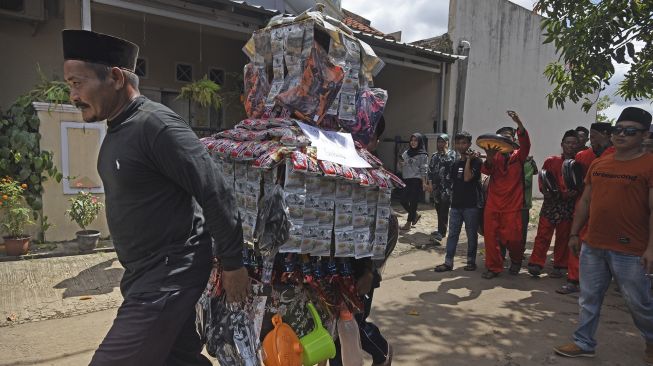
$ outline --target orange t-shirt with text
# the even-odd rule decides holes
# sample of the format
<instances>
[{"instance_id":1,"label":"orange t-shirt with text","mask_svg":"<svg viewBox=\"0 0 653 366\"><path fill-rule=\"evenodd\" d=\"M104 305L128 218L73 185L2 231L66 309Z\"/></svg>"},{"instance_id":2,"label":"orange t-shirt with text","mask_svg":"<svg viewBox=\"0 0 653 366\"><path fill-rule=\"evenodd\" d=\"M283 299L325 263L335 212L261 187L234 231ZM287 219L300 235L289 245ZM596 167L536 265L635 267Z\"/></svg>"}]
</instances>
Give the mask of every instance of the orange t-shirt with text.
<instances>
[{"instance_id":1,"label":"orange t-shirt with text","mask_svg":"<svg viewBox=\"0 0 653 366\"><path fill-rule=\"evenodd\" d=\"M616 161L613 154L596 160L592 163L586 175L585 182L591 185L591 195L588 231L586 241L590 246L634 255L641 256L648 246L649 236L649 189L653 188L653 154L647 153L640 157L626 161Z\"/></svg>"}]
</instances>

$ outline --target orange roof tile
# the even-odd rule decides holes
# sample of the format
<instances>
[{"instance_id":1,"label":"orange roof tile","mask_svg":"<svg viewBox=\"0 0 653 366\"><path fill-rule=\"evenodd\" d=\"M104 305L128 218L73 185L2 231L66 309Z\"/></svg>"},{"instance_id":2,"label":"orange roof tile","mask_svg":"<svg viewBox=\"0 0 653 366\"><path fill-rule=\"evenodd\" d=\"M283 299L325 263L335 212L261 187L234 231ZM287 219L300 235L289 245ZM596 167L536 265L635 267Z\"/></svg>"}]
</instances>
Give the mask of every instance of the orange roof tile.
<instances>
[{"instance_id":1,"label":"orange roof tile","mask_svg":"<svg viewBox=\"0 0 653 366\"><path fill-rule=\"evenodd\" d=\"M359 15L349 11L345 9L342 9L345 16L343 20L343 23L353 29L359 31L378 36L386 36L384 33L378 30L371 26L371 22Z\"/></svg>"}]
</instances>

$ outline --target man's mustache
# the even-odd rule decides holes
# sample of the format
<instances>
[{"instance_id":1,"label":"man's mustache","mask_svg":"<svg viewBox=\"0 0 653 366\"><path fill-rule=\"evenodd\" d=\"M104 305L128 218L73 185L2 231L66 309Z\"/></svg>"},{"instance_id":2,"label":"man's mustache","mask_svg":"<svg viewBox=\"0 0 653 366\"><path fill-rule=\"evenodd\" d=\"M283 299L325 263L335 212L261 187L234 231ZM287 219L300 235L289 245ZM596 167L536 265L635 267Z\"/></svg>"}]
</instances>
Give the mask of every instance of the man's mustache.
<instances>
[{"instance_id":1,"label":"man's mustache","mask_svg":"<svg viewBox=\"0 0 653 366\"><path fill-rule=\"evenodd\" d=\"M82 109L80 108L84 108L91 107L88 104L82 103L76 103L73 105L77 108Z\"/></svg>"}]
</instances>

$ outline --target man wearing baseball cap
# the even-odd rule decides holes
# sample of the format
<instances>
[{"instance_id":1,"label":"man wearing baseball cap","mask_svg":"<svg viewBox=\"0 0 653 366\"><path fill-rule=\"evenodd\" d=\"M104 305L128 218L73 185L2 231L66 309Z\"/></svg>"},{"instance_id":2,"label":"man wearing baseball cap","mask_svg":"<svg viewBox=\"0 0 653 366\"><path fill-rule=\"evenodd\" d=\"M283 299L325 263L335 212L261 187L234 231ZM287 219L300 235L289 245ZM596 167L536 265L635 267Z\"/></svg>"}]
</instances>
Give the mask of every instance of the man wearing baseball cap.
<instances>
[{"instance_id":1,"label":"man wearing baseball cap","mask_svg":"<svg viewBox=\"0 0 653 366\"><path fill-rule=\"evenodd\" d=\"M202 345L195 329L195 304L206 286L211 269L212 237L223 266L222 282L229 301L244 301L248 293L248 277L242 263L242 230L233 195L205 149L186 122L171 110L140 95L138 88L138 77L133 73L139 48L131 42L108 35L82 30L64 30L62 34L64 53L64 77L70 88L70 101L82 111L84 122L107 121L108 130L98 156L98 168L105 190L107 222L119 261L125 269L120 288L124 299L111 328L91 360L91 365L211 365L210 361L201 354Z\"/></svg>"}]
</instances>

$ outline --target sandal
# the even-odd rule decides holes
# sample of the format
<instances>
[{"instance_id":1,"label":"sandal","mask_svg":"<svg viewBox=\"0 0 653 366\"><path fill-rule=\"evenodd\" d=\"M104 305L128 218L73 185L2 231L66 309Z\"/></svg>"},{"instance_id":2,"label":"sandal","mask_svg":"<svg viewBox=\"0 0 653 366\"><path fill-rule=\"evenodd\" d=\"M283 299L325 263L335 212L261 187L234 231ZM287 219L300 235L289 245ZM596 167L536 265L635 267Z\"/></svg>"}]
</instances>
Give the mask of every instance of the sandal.
<instances>
[{"instance_id":1,"label":"sandal","mask_svg":"<svg viewBox=\"0 0 653 366\"><path fill-rule=\"evenodd\" d=\"M482 278L487 279L492 279L499 276L499 273L497 272L493 272L489 270L488 270L482 274Z\"/></svg>"},{"instance_id":2,"label":"sandal","mask_svg":"<svg viewBox=\"0 0 653 366\"><path fill-rule=\"evenodd\" d=\"M580 291L579 287L580 286L576 284L571 282L568 282L559 289L555 290L556 293L565 295L578 292Z\"/></svg>"},{"instance_id":3,"label":"sandal","mask_svg":"<svg viewBox=\"0 0 653 366\"><path fill-rule=\"evenodd\" d=\"M542 266L535 264L528 264L527 269L528 267L528 272L531 276L535 277L539 277L541 275L542 267Z\"/></svg>"},{"instance_id":4,"label":"sandal","mask_svg":"<svg viewBox=\"0 0 653 366\"><path fill-rule=\"evenodd\" d=\"M549 278L561 278L565 276L565 275L562 268L557 267L553 267L555 268L548 274Z\"/></svg>"},{"instance_id":5,"label":"sandal","mask_svg":"<svg viewBox=\"0 0 653 366\"><path fill-rule=\"evenodd\" d=\"M446 264L442 264L435 267L434 270L436 272L443 272L452 271L453 269L453 267L445 263Z\"/></svg>"},{"instance_id":6,"label":"sandal","mask_svg":"<svg viewBox=\"0 0 653 366\"><path fill-rule=\"evenodd\" d=\"M469 264L467 265L463 268L465 272L466 271L475 271L477 268L476 264Z\"/></svg>"},{"instance_id":7,"label":"sandal","mask_svg":"<svg viewBox=\"0 0 653 366\"><path fill-rule=\"evenodd\" d=\"M521 263L519 263L511 262L511 264L509 268L509 273L512 275L518 275L521 268Z\"/></svg>"}]
</instances>

